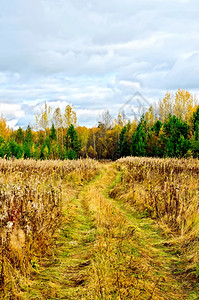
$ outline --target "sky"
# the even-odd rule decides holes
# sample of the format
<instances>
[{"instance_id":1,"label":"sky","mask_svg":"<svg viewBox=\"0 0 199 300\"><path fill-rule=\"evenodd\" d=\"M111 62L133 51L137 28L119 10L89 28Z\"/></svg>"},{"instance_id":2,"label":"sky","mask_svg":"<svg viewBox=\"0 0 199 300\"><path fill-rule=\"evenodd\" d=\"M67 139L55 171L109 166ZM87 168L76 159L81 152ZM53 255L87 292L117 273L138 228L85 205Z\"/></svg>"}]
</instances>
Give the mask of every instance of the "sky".
<instances>
[{"instance_id":1,"label":"sky","mask_svg":"<svg viewBox=\"0 0 199 300\"><path fill-rule=\"evenodd\" d=\"M67 104L74 105L79 125L91 127L96 125L103 111L108 110L115 117L122 107L136 111L141 103L149 105L157 101L163 97L166 91L174 91L180 88L190 90L197 98L199 86L199 2L195 0L106 0L14 0L10 1L0 0L0 111L6 118L10 127L15 129L20 126L25 128L29 125L34 126L35 114L40 111L46 102L54 108L59 107L63 110Z\"/></svg>"}]
</instances>

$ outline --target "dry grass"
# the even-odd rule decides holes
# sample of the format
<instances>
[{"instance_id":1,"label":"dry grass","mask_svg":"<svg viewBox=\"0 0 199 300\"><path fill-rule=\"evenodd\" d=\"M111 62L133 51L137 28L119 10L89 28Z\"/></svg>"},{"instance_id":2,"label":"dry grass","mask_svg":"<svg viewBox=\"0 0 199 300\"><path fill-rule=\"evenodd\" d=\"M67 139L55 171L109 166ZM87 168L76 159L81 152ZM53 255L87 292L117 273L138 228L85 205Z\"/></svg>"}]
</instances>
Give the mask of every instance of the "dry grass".
<instances>
[{"instance_id":1,"label":"dry grass","mask_svg":"<svg viewBox=\"0 0 199 300\"><path fill-rule=\"evenodd\" d=\"M118 160L117 167L121 174L121 181L111 192L112 197L121 199L137 209L141 213L154 219L158 219L163 229L171 238L170 243L178 246L178 250L186 263L185 273L189 270L188 274L198 277L199 253L199 207L198 203L199 199L199 161L195 159L165 159L143 158L136 158L131 157Z\"/></svg>"},{"instance_id":2,"label":"dry grass","mask_svg":"<svg viewBox=\"0 0 199 300\"><path fill-rule=\"evenodd\" d=\"M183 280L186 271L196 277L199 272L198 263L198 172L199 166L197 160L169 160L138 158L127 158L114 163L100 164L93 160L65 161L12 161L0 160L0 207L1 225L0 229L1 239L0 261L1 299L76 299L103 300L152 299L156 300L167 299L197 299L197 294L191 293L192 281L185 285ZM169 240L161 235L154 222L157 219L169 236ZM175 276L182 266L183 252L187 268ZM172 246L176 253L170 253L168 244ZM183 290L186 285L187 291Z\"/></svg>"},{"instance_id":3,"label":"dry grass","mask_svg":"<svg viewBox=\"0 0 199 300\"><path fill-rule=\"evenodd\" d=\"M146 243L153 243L150 235L156 233L150 232L146 238L146 229L142 230L136 220L132 220L128 213L107 196L107 189L112 183L117 173L113 165L105 166L105 170L101 177L88 188L85 195L85 201L88 209L93 217L93 222L95 222L97 231L97 237L93 252L93 256L89 276L89 281L87 284L87 294L84 299L165 299L184 299L185 294L181 291L181 287L169 273L162 261L165 257L166 253L162 254L162 250L156 249ZM159 235L157 239L153 238L157 242Z\"/></svg>"},{"instance_id":4,"label":"dry grass","mask_svg":"<svg viewBox=\"0 0 199 300\"><path fill-rule=\"evenodd\" d=\"M54 235L61 223L66 217L63 213L62 190L64 186L64 195L66 194L67 184L75 186L80 186L92 178L98 172L98 163L91 160L65 161L59 161L7 160L1 159L0 162L0 261L0 299L21 299L20 292L32 272L36 272L38 268L38 258L49 250L53 240ZM69 214L66 214L69 220Z\"/></svg>"}]
</instances>

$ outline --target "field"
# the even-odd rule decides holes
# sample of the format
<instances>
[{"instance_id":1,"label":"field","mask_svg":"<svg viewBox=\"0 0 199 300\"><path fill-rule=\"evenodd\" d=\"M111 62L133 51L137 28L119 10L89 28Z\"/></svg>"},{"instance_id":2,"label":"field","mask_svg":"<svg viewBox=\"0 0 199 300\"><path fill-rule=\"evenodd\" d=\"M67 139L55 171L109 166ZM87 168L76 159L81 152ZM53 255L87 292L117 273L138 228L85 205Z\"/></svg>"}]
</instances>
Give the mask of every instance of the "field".
<instances>
[{"instance_id":1,"label":"field","mask_svg":"<svg viewBox=\"0 0 199 300\"><path fill-rule=\"evenodd\" d=\"M90 159L71 161L0 160L0 299L108 299L199 299L199 204L199 161L192 159L158 159L129 157L115 162L99 162Z\"/></svg>"}]
</instances>

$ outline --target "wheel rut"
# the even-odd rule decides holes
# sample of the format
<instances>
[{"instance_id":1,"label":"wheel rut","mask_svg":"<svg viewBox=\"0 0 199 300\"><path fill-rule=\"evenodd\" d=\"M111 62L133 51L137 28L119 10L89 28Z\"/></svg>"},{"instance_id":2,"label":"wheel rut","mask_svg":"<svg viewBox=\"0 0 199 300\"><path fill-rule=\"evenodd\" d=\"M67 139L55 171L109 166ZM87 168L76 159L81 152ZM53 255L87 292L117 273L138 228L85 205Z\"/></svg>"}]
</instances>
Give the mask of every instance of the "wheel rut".
<instances>
[{"instance_id":1,"label":"wheel rut","mask_svg":"<svg viewBox=\"0 0 199 300\"><path fill-rule=\"evenodd\" d=\"M27 294L26 299L99 299L104 300L125 299L152 299L156 300L167 299L188 299L188 296L184 290L182 285L172 273L172 265L178 262L178 258L170 253L164 245L166 241L161 235L158 229L150 219L139 218L131 208L123 202L115 200L109 197L109 190L119 178L119 174L113 163L103 164L100 174L80 190L76 196L65 207L67 221L60 230L56 242L56 248L52 257L48 258L41 271L36 275L36 279Z\"/></svg>"}]
</instances>

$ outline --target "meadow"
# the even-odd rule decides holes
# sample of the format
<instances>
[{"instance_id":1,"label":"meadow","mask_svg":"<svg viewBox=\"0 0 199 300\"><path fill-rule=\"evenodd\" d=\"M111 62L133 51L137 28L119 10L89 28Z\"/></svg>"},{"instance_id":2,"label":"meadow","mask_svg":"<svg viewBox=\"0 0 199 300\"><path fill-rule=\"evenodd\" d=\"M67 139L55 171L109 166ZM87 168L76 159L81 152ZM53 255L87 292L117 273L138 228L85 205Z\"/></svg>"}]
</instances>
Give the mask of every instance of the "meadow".
<instances>
[{"instance_id":1,"label":"meadow","mask_svg":"<svg viewBox=\"0 0 199 300\"><path fill-rule=\"evenodd\" d=\"M155 220L158 220L159 224L167 235L171 237L170 243L176 245L178 244L180 253L184 254L186 262L186 270L192 271L190 274L198 276L199 266L199 207L198 203L199 197L199 161L194 159L175 159L141 158L127 158L118 160L117 167L120 171L122 175L120 185L116 187L112 192L112 196L115 193L126 202L135 207L141 213Z\"/></svg>"},{"instance_id":2,"label":"meadow","mask_svg":"<svg viewBox=\"0 0 199 300\"><path fill-rule=\"evenodd\" d=\"M90 159L67 161L53 160L0 160L0 299L122 299L198 299L199 257L199 163L197 159L169 159L126 157L113 162L100 162Z\"/></svg>"},{"instance_id":3,"label":"meadow","mask_svg":"<svg viewBox=\"0 0 199 300\"><path fill-rule=\"evenodd\" d=\"M37 262L41 256L45 254L51 247L54 235L64 220L63 201L63 193L65 193L65 189L71 190L76 186L80 186L94 176L98 170L97 163L91 160L65 161L46 161L24 160L7 160L1 159L0 162L0 241L0 290L2 299L18 299L18 292L22 289L25 284L26 280L33 270L37 269Z\"/></svg>"}]
</instances>

